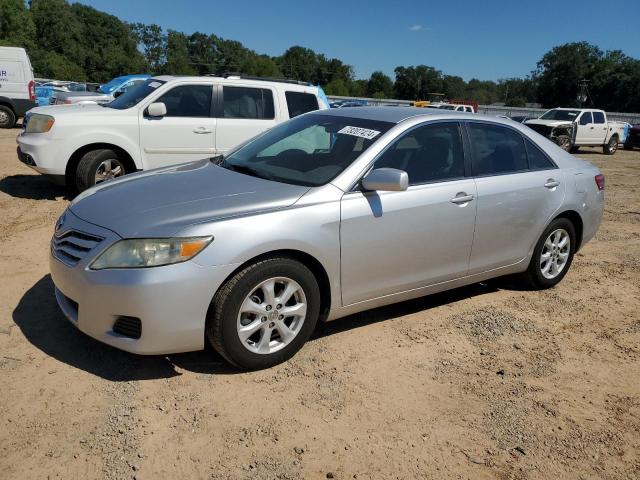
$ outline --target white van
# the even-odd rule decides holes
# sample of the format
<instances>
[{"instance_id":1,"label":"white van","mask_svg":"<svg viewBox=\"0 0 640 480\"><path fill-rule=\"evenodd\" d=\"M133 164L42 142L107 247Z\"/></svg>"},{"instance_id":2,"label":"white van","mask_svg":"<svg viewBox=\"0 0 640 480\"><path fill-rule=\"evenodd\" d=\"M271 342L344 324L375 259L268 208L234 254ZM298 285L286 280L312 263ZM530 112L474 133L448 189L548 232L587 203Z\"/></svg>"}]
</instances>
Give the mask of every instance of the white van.
<instances>
[{"instance_id":1,"label":"white van","mask_svg":"<svg viewBox=\"0 0 640 480\"><path fill-rule=\"evenodd\" d=\"M12 47L0 47L0 128L11 128L15 125L17 118L23 117L28 110L37 106L35 99L35 85L32 67L28 56L24 48Z\"/></svg>"},{"instance_id":2,"label":"white van","mask_svg":"<svg viewBox=\"0 0 640 480\"><path fill-rule=\"evenodd\" d=\"M289 119L309 111L329 108L328 102L321 88L304 82L239 76L207 77L158 76L151 78L107 104L84 104L44 106L32 110L24 120L24 130L18 137L18 159L56 182L82 191L102 181L140 170L147 170L225 154L255 136Z\"/></svg>"}]
</instances>

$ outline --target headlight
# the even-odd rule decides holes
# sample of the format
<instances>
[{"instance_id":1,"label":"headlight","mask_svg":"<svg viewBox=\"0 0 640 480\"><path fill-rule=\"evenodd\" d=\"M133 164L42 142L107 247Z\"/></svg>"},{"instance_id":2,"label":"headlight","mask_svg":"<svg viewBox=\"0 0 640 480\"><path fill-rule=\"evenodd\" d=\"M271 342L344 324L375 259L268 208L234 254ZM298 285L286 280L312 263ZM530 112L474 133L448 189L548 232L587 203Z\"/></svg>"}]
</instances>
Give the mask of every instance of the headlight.
<instances>
[{"instance_id":1,"label":"headlight","mask_svg":"<svg viewBox=\"0 0 640 480\"><path fill-rule=\"evenodd\" d=\"M51 130L51 129L53 127L55 120L53 116L35 113L30 115L26 127L26 133L45 133Z\"/></svg>"},{"instance_id":2,"label":"headlight","mask_svg":"<svg viewBox=\"0 0 640 480\"><path fill-rule=\"evenodd\" d=\"M134 239L122 240L114 244L104 252L91 264L90 269L95 270L114 268L140 268L161 266L183 262L191 259L211 243L214 237L207 237L172 238L160 239Z\"/></svg>"}]
</instances>

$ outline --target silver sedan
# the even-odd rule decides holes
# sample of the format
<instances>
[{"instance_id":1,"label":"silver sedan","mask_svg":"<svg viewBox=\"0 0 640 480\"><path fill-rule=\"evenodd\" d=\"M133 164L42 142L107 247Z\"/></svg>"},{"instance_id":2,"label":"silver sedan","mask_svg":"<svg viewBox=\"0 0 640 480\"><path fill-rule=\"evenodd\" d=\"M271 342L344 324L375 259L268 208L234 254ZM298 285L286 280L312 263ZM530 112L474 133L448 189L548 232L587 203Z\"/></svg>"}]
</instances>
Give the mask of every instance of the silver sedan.
<instances>
[{"instance_id":1,"label":"silver sedan","mask_svg":"<svg viewBox=\"0 0 640 480\"><path fill-rule=\"evenodd\" d=\"M574 253L593 237L601 221L604 201L604 178L595 166L570 155L528 128L507 120L439 110L364 107L304 114L265 133L224 156L133 175L96 186L77 197L57 223L51 245L50 265L57 300L63 312L81 331L105 343L138 354L155 354L199 350L207 341L232 364L249 369L264 368L286 360L302 347L319 321L334 320L353 313L505 275L516 275L533 289L553 288L569 270Z\"/></svg>"}]
</instances>

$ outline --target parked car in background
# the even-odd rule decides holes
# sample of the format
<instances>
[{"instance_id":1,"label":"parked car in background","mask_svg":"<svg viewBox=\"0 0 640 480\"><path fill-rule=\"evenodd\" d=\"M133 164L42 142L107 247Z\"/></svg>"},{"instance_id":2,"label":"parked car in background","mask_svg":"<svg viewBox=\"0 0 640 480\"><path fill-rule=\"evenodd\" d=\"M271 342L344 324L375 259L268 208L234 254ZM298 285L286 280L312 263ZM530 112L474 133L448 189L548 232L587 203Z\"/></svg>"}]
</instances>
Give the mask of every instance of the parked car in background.
<instances>
[{"instance_id":1,"label":"parked car in background","mask_svg":"<svg viewBox=\"0 0 640 480\"><path fill-rule=\"evenodd\" d=\"M293 356L314 332L315 323L508 274L518 274L531 289L555 287L569 270L574 254L595 235L603 215L604 178L596 167L567 153L529 129L508 120L428 109L363 107L307 113L275 127L222 157L148 172L102 184L77 197L57 223L51 243L50 264L56 299L62 311L77 328L101 342L138 354L161 354L202 349L206 340L230 362L246 370L269 367ZM236 95L229 110L237 113Z\"/></svg>"},{"instance_id":2,"label":"parked car in background","mask_svg":"<svg viewBox=\"0 0 640 480\"><path fill-rule=\"evenodd\" d=\"M62 92L87 92L87 84L75 82L65 82L53 81L49 82L36 83L35 91L36 95L36 101L39 106L46 106L51 104L55 104L56 95Z\"/></svg>"},{"instance_id":3,"label":"parked car in background","mask_svg":"<svg viewBox=\"0 0 640 480\"><path fill-rule=\"evenodd\" d=\"M18 118L23 117L28 110L36 106L35 84L32 67L28 56L24 48L10 47L0 47L0 128L13 128Z\"/></svg>"},{"instance_id":4,"label":"parked car in background","mask_svg":"<svg viewBox=\"0 0 640 480\"><path fill-rule=\"evenodd\" d=\"M435 108L438 108L444 110L448 110L460 112L475 113L473 106L469 105L457 104L441 104Z\"/></svg>"},{"instance_id":5,"label":"parked car in background","mask_svg":"<svg viewBox=\"0 0 640 480\"><path fill-rule=\"evenodd\" d=\"M342 101L338 101L330 103L330 107L333 108L359 107L366 106L368 102L364 101L356 100L351 101L343 100Z\"/></svg>"},{"instance_id":6,"label":"parked car in background","mask_svg":"<svg viewBox=\"0 0 640 480\"><path fill-rule=\"evenodd\" d=\"M537 118L536 117L528 115L518 115L514 116L507 117L516 122L520 123L524 123L529 120L533 119Z\"/></svg>"},{"instance_id":7,"label":"parked car in background","mask_svg":"<svg viewBox=\"0 0 640 480\"><path fill-rule=\"evenodd\" d=\"M553 141L566 151L575 150L581 146L601 146L605 154L612 155L617 151L618 145L623 135L623 122L612 122L607 120L606 113L602 110L570 108L556 108L546 112L539 118L525 121L525 125Z\"/></svg>"},{"instance_id":8,"label":"parked car in background","mask_svg":"<svg viewBox=\"0 0 640 480\"><path fill-rule=\"evenodd\" d=\"M630 150L636 148L640 148L640 123L632 126L628 129L628 133L624 145L624 149Z\"/></svg>"},{"instance_id":9,"label":"parked car in background","mask_svg":"<svg viewBox=\"0 0 640 480\"><path fill-rule=\"evenodd\" d=\"M163 76L150 79L107 104L80 104L65 106L37 107L26 117L24 131L18 137L18 156L21 161L60 184L64 184L82 191L102 181L140 170L145 170L224 154L247 140L284 121L312 110L328 108L322 89L307 83L277 81L237 77L184 77Z\"/></svg>"},{"instance_id":10,"label":"parked car in background","mask_svg":"<svg viewBox=\"0 0 640 480\"><path fill-rule=\"evenodd\" d=\"M55 94L55 105L82 103L97 103L102 104L110 102L119 96L143 83L151 76L147 74L137 74L135 75L128 75L117 77L107 83L100 86L95 92L83 91L71 91L67 93L63 92Z\"/></svg>"}]
</instances>

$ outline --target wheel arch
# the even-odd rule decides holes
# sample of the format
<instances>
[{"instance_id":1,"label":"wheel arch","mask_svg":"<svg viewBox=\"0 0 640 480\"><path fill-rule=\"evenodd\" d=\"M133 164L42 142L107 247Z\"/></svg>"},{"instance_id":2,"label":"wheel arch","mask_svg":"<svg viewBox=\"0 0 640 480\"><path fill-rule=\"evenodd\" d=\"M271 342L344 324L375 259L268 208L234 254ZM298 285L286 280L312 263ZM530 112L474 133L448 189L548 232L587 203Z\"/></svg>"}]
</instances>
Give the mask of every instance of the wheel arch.
<instances>
[{"instance_id":1,"label":"wheel arch","mask_svg":"<svg viewBox=\"0 0 640 480\"><path fill-rule=\"evenodd\" d=\"M219 290L226 284L229 279L248 266L255 263L268 258L281 257L287 257L298 261L310 269L317 281L320 291L321 304L320 305L320 322L327 318L331 305L332 298L331 295L331 286L328 274L325 268L320 261L309 253L293 249L279 249L260 254L249 259L240 265L228 275L220 285Z\"/></svg>"},{"instance_id":2,"label":"wheel arch","mask_svg":"<svg viewBox=\"0 0 640 480\"><path fill-rule=\"evenodd\" d=\"M574 210L565 210L554 217L551 221L561 218L565 218L569 220L574 226L576 237L576 247L575 252L578 252L582 245L583 235L584 223L582 218L578 212Z\"/></svg>"},{"instance_id":3,"label":"wheel arch","mask_svg":"<svg viewBox=\"0 0 640 480\"><path fill-rule=\"evenodd\" d=\"M16 109L15 104L10 98L2 96L0 96L0 105L8 107L15 113Z\"/></svg>"},{"instance_id":4,"label":"wheel arch","mask_svg":"<svg viewBox=\"0 0 640 480\"><path fill-rule=\"evenodd\" d=\"M75 173L78 165L83 156L90 151L101 149L109 149L115 151L122 159L125 164L125 168L131 173L136 171L137 167L133 158L126 149L112 143L104 142L97 142L84 145L76 149L70 156L65 169L65 177L68 185L75 185Z\"/></svg>"}]
</instances>

